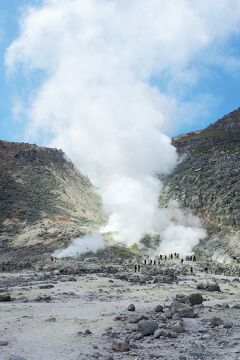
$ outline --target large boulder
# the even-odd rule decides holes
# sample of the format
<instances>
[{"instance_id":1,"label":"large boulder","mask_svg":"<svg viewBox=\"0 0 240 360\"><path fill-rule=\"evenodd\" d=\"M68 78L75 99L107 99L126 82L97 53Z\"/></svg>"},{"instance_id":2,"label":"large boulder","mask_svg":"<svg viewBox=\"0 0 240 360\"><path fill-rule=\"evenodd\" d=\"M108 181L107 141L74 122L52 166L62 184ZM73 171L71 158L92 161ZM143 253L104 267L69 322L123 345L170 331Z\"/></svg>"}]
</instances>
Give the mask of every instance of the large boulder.
<instances>
[{"instance_id":1,"label":"large boulder","mask_svg":"<svg viewBox=\"0 0 240 360\"><path fill-rule=\"evenodd\" d=\"M218 283L213 283L209 284L208 282L206 283L201 283L197 284L197 289L200 290L204 290L212 292L216 291L220 292L221 291L220 287Z\"/></svg>"},{"instance_id":2,"label":"large boulder","mask_svg":"<svg viewBox=\"0 0 240 360\"><path fill-rule=\"evenodd\" d=\"M203 298L201 294L199 293L193 293L188 296L188 301L189 299L190 303L192 306L202 304L203 300Z\"/></svg>"},{"instance_id":3,"label":"large boulder","mask_svg":"<svg viewBox=\"0 0 240 360\"><path fill-rule=\"evenodd\" d=\"M191 306L190 306L186 304L175 301L173 301L170 306L170 308L173 314L178 313L179 313L180 316L184 318L194 318L195 316L195 314Z\"/></svg>"},{"instance_id":4,"label":"large boulder","mask_svg":"<svg viewBox=\"0 0 240 360\"><path fill-rule=\"evenodd\" d=\"M153 335L156 330L158 329L158 324L152 321L148 320L141 320L138 325L138 329L137 329L139 333L141 333L145 336Z\"/></svg>"}]
</instances>

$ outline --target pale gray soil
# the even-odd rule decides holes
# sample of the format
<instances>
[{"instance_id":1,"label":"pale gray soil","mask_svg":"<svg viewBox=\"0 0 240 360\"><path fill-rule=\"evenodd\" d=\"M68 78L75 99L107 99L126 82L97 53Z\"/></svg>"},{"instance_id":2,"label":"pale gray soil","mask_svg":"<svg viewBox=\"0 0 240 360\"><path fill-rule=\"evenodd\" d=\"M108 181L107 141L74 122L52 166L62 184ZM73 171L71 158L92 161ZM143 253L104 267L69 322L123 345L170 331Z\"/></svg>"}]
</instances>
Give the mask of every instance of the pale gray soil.
<instances>
[{"instance_id":1,"label":"pale gray soil","mask_svg":"<svg viewBox=\"0 0 240 360\"><path fill-rule=\"evenodd\" d=\"M169 359L206 360L210 359L233 360L240 360L240 309L231 307L240 303L240 282L233 278L219 275L206 274L199 271L193 275L178 275L178 282L168 283L159 282L153 284L155 276L148 282L144 274L136 278L131 266L116 266L117 273L112 275L103 272L80 275L74 275L75 282L72 275L63 275L53 271L5 273L0 273L0 294L8 292L13 297L11 302L0 302L0 346L0 360L19 359L20 356L27 360L66 360L89 359ZM167 312L166 305L170 304L172 298L177 294L187 295L194 292L198 292L202 294L205 300L202 305L193 306L197 318L183 319L185 332L177 333L175 338L161 337L156 339L152 336L147 336L139 340L134 339L138 324L132 321L136 315L145 315L159 324L163 323L160 317L163 313L155 313L154 308L159 304L164 306ZM196 290L196 284L202 281L218 281L222 292L210 292L203 290ZM129 340L130 350L124 353L112 351L112 342ZM221 317L223 325L211 327L207 321L214 316ZM36 301L37 296L51 296L49 301ZM132 302L136 308L135 312L131 312L126 309ZM123 272L131 281L117 279ZM55 287L48 289L40 289L39 286L51 284ZM168 328L175 322L171 319L164 323ZM83 334L88 328L93 334ZM141 278L145 279L140 285ZM226 302L230 307L225 308ZM173 266L169 263L166 267ZM92 270L96 265L92 264Z\"/></svg>"}]
</instances>

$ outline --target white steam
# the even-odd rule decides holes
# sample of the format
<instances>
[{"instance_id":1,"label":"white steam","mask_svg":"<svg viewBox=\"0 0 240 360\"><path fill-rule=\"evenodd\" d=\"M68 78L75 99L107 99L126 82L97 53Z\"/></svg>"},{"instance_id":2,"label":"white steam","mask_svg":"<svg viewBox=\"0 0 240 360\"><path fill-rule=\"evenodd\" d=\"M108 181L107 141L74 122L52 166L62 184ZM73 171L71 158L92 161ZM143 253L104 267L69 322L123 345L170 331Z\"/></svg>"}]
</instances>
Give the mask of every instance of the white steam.
<instances>
[{"instance_id":1,"label":"white steam","mask_svg":"<svg viewBox=\"0 0 240 360\"><path fill-rule=\"evenodd\" d=\"M221 51L226 39L239 28L240 1L216 0L189 1L185 0L107 0L44 0L41 6L29 8L22 16L20 36L11 44L6 53L6 65L12 70L18 62L24 64L26 69L46 74L41 84L30 96L27 108L29 121L28 134L36 138L40 134L52 137L49 145L62 148L83 173L87 175L100 189L106 212L111 216L105 231L114 231L116 239L130 243L137 241L147 231L161 231L165 248L176 248L175 241L181 247L189 248L206 234L199 224L195 225L195 218L188 217L186 223L185 215L178 208L176 222L164 212L158 211L158 197L161 184L153 177L157 174L169 174L177 163L176 151L165 131L172 131L187 109L189 114L200 109L205 103L181 103L181 96L197 82L201 61L206 65L215 62L223 66L228 60Z\"/></svg>"},{"instance_id":2,"label":"white steam","mask_svg":"<svg viewBox=\"0 0 240 360\"><path fill-rule=\"evenodd\" d=\"M90 252L95 253L99 250L103 249L107 246L106 245L105 241L101 235L96 233L92 233L94 234L88 234L83 237L80 237L73 240L73 241L67 248L60 251L56 251L54 254L57 258L68 257L80 255L82 255Z\"/></svg>"},{"instance_id":3,"label":"white steam","mask_svg":"<svg viewBox=\"0 0 240 360\"><path fill-rule=\"evenodd\" d=\"M161 235L161 242L158 251L159 253L168 254L177 252L182 256L189 254L198 243L200 239L204 239L207 235L206 229L203 229L200 219L192 214L189 210L183 210L179 208L179 204L175 201L171 201L166 209L160 209L159 211L161 218L159 222L159 231Z\"/></svg>"}]
</instances>

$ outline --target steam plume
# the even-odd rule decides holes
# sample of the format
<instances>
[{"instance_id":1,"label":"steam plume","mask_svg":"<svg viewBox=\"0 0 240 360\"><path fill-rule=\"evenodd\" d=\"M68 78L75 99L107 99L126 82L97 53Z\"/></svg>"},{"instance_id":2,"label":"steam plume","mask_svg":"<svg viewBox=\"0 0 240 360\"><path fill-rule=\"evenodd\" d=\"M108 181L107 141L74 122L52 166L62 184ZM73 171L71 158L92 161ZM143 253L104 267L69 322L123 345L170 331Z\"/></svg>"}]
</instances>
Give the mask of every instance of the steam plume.
<instances>
[{"instance_id":1,"label":"steam plume","mask_svg":"<svg viewBox=\"0 0 240 360\"><path fill-rule=\"evenodd\" d=\"M105 242L103 238L100 234L95 233L93 234L88 234L81 238L77 238L73 240L72 244L67 247L67 248L60 251L55 251L54 255L59 258L71 256L81 255L90 252L96 253L97 251L105 248Z\"/></svg>"},{"instance_id":2,"label":"steam plume","mask_svg":"<svg viewBox=\"0 0 240 360\"><path fill-rule=\"evenodd\" d=\"M217 40L223 45L225 40L239 25L239 1L220 0L192 2L185 0L148 0L119 1L115 0L44 0L41 6L28 8L21 20L21 34L10 46L6 54L6 63L9 69L13 69L16 64L23 63L28 70L44 73L44 79L28 102L29 112L28 135L36 139L37 135L47 136L52 139L50 145L61 147L80 169L84 173L99 187L103 198L105 210L111 217L105 231L114 231L117 239L130 243L137 241L146 232L153 230L161 230L163 238L163 246L172 248L180 233L179 247L187 247L191 238L195 245L200 237L206 236L200 224L191 223L192 218L188 217L188 225L178 215L177 222L173 224L170 217L158 210L158 197L161 185L154 175L171 173L177 162L176 151L169 138L164 133L176 128L176 122L180 120L177 114L184 114L186 109L191 110L196 108L194 101L182 104L179 89L184 93L196 82L199 75L198 65L194 66L194 60L207 62L205 54L213 61L217 56L217 45L212 50L211 45ZM197 111L206 103L197 104ZM227 60L221 55L221 61ZM178 214L185 215L178 209Z\"/></svg>"}]
</instances>

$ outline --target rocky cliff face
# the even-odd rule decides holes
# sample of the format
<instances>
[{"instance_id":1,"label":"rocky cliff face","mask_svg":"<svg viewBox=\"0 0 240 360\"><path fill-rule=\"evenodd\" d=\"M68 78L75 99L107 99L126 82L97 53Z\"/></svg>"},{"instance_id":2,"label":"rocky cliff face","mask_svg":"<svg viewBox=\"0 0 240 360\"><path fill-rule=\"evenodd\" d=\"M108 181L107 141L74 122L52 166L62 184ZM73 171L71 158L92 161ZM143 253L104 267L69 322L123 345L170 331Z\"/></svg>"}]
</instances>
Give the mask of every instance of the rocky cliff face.
<instances>
[{"instance_id":1,"label":"rocky cliff face","mask_svg":"<svg viewBox=\"0 0 240 360\"><path fill-rule=\"evenodd\" d=\"M209 237L205 245L208 250L219 248L233 255L240 255L240 162L240 109L237 109L203 130L193 132L174 138L173 143L181 157L181 160L174 173L164 179L164 189L160 198L160 203L162 207L171 199L176 199L182 207L188 207L202 218L209 233Z\"/></svg>"},{"instance_id":2,"label":"rocky cliff face","mask_svg":"<svg viewBox=\"0 0 240 360\"><path fill-rule=\"evenodd\" d=\"M49 252L69 242L72 238L98 228L105 220L101 208L101 201L90 181L77 171L61 150L47 148L21 143L15 143L0 141L0 255L6 257L13 251L17 249L18 253L30 251L34 254Z\"/></svg>"}]
</instances>

